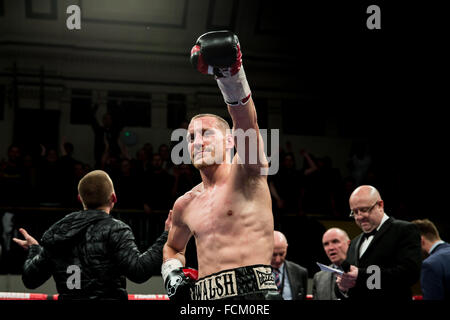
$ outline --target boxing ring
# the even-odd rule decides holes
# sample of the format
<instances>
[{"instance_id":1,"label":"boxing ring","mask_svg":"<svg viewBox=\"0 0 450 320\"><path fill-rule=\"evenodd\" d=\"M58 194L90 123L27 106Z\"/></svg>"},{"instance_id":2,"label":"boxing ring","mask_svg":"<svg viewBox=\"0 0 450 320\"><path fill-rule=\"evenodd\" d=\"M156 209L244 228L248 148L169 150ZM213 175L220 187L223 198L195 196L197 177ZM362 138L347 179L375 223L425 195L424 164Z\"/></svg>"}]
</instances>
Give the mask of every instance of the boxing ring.
<instances>
[{"instance_id":1,"label":"boxing ring","mask_svg":"<svg viewBox=\"0 0 450 320\"><path fill-rule=\"evenodd\" d=\"M32 293L10 292L0 292L0 300L58 300L58 294L54 294ZM128 294L128 300L169 300L168 296L165 294ZM422 295L414 295L411 300L422 300ZM308 294L306 300L313 300L313 295Z\"/></svg>"},{"instance_id":2,"label":"boxing ring","mask_svg":"<svg viewBox=\"0 0 450 320\"><path fill-rule=\"evenodd\" d=\"M58 300L58 294L54 294L32 293L10 292L0 292L0 300ZM142 294L128 294L128 300L170 300L166 294L150 294L146 295Z\"/></svg>"}]
</instances>

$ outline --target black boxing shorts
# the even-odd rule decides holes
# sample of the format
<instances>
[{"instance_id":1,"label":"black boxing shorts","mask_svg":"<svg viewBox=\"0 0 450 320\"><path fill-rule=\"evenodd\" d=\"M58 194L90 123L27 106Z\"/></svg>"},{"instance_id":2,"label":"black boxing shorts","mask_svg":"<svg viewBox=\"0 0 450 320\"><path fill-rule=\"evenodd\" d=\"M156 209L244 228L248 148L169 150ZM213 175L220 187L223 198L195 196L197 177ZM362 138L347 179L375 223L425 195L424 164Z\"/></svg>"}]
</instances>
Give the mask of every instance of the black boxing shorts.
<instances>
[{"instance_id":1,"label":"black boxing shorts","mask_svg":"<svg viewBox=\"0 0 450 320\"><path fill-rule=\"evenodd\" d=\"M265 265L253 265L221 271L199 279L191 289L191 300L216 300L220 299L235 300L282 300L281 295L278 293L271 266Z\"/></svg>"}]
</instances>

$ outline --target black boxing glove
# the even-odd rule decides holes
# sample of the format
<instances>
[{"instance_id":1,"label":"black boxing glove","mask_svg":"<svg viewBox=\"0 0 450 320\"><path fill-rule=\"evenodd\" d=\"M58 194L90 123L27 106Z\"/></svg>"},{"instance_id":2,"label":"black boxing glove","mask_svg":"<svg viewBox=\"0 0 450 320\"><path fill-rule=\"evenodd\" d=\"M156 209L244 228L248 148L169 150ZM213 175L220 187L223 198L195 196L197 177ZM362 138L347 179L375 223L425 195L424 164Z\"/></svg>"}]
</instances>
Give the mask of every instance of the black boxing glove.
<instances>
[{"instance_id":1,"label":"black boxing glove","mask_svg":"<svg viewBox=\"0 0 450 320\"><path fill-rule=\"evenodd\" d=\"M236 35L229 31L212 31L204 34L197 39L196 44L192 49L190 61L197 70L204 74L210 74L214 75L225 101L228 105L235 106L241 104L245 104L250 100L251 93L242 64L242 55L239 41Z\"/></svg>"},{"instance_id":2,"label":"black boxing glove","mask_svg":"<svg viewBox=\"0 0 450 320\"><path fill-rule=\"evenodd\" d=\"M191 288L194 286L195 282L198 278L198 274L197 270L188 268L184 268L181 262L177 259L169 259L163 263L162 268L162 275L165 286L166 291L170 300L178 302L185 302L191 300Z\"/></svg>"}]
</instances>

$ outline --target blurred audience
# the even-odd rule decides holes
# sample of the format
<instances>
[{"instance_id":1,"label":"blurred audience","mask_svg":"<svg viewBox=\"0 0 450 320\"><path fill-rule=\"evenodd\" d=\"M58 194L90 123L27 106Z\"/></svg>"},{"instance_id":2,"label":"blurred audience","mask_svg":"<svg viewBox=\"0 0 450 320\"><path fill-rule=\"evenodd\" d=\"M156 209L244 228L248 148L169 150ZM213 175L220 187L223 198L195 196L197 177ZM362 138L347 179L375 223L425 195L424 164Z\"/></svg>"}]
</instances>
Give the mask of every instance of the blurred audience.
<instances>
[{"instance_id":1,"label":"blurred audience","mask_svg":"<svg viewBox=\"0 0 450 320\"><path fill-rule=\"evenodd\" d=\"M62 206L62 202L64 191L64 183L63 168L56 149L54 148L47 148L42 145L42 153L38 163L38 169L37 173L38 183L38 191L37 189L39 203L40 205L49 206Z\"/></svg>"},{"instance_id":2,"label":"blurred audience","mask_svg":"<svg viewBox=\"0 0 450 320\"><path fill-rule=\"evenodd\" d=\"M172 193L173 201L177 200L176 199L192 189L194 187L201 182L201 178L198 172L198 170L194 169L192 165L188 164L181 164L173 167L173 171L174 181Z\"/></svg>"},{"instance_id":3,"label":"blurred audience","mask_svg":"<svg viewBox=\"0 0 450 320\"><path fill-rule=\"evenodd\" d=\"M120 172L113 181L115 186L115 190L120 197L120 201L116 204L117 208L126 209L142 209L143 204L142 201L142 183L138 176L136 175L135 170L133 170L131 161L127 159L123 159L120 164Z\"/></svg>"},{"instance_id":4,"label":"blurred audience","mask_svg":"<svg viewBox=\"0 0 450 320\"><path fill-rule=\"evenodd\" d=\"M164 144L161 144L158 149L158 154L160 155L162 163L162 168L167 172L171 174L173 173L172 168L173 170L173 164L171 160L170 153L168 145Z\"/></svg>"},{"instance_id":5,"label":"blurred audience","mask_svg":"<svg viewBox=\"0 0 450 320\"><path fill-rule=\"evenodd\" d=\"M366 178L367 174L372 163L372 158L370 154L368 145L363 142L355 142L352 146L352 150L351 150L348 162L348 166L350 170L350 173L355 182L357 186L362 184Z\"/></svg>"},{"instance_id":6,"label":"blurred audience","mask_svg":"<svg viewBox=\"0 0 450 320\"><path fill-rule=\"evenodd\" d=\"M8 149L7 156L7 160L0 163L0 194L2 195L0 198L0 204L6 206L8 205L13 206L20 206L23 199L22 193L26 184L26 173L23 165L20 146L12 144Z\"/></svg>"},{"instance_id":7,"label":"blurred audience","mask_svg":"<svg viewBox=\"0 0 450 320\"><path fill-rule=\"evenodd\" d=\"M102 124L99 123L96 117L97 112L99 107L98 104L94 104L92 108L91 119L91 125L94 132L94 146L95 168L101 168L101 164L103 163L104 152L107 146L108 146L110 156L115 157L120 157L122 152L121 147L119 143L120 134L124 126L119 121L118 117L113 117L113 114L109 113L104 114L102 118Z\"/></svg>"},{"instance_id":8,"label":"blurred audience","mask_svg":"<svg viewBox=\"0 0 450 320\"><path fill-rule=\"evenodd\" d=\"M285 215L300 215L304 214L304 205L303 205L305 185L305 177L314 173L318 168L306 150L300 150L300 154L304 158L307 165L301 170L296 170L296 163L294 154L290 151L286 152L280 152L281 157L280 168L277 174L268 178L269 187L273 201L273 209L275 216L275 224L277 225L281 217ZM287 150L291 150L289 143Z\"/></svg>"},{"instance_id":9,"label":"blurred audience","mask_svg":"<svg viewBox=\"0 0 450 320\"><path fill-rule=\"evenodd\" d=\"M314 162L317 164L317 169L309 176L305 179L304 204L304 211L317 214L339 216L338 207L338 198L342 193L342 182L339 170L333 167L331 158L327 156L326 157L318 158L312 157Z\"/></svg>"},{"instance_id":10,"label":"blurred audience","mask_svg":"<svg viewBox=\"0 0 450 320\"><path fill-rule=\"evenodd\" d=\"M0 215L0 274L17 274L21 273L23 263L26 253L19 249L14 243L12 239L18 236L18 230L15 224L15 214L8 212L2 214L4 215Z\"/></svg>"},{"instance_id":11,"label":"blurred audience","mask_svg":"<svg viewBox=\"0 0 450 320\"><path fill-rule=\"evenodd\" d=\"M166 211L170 209L173 204L172 202L173 180L173 176L168 173L163 167L163 160L159 154L154 154L152 158L151 167L144 175L143 192L144 211L149 214L156 210L161 210Z\"/></svg>"},{"instance_id":12,"label":"blurred audience","mask_svg":"<svg viewBox=\"0 0 450 320\"><path fill-rule=\"evenodd\" d=\"M72 143L62 136L59 151L53 147L41 145L40 156L28 150L22 150L21 146L13 144L7 149L7 158L0 161L0 206L53 206L72 207L80 205L76 198L76 185L82 176L94 168L100 168L109 174L122 194L118 208L127 209L145 209L148 213L159 208L165 210L172 205L174 200L200 182L198 171L188 164L174 165L171 160L170 147L166 144L160 144L155 154L153 146L150 142L144 143L136 152L134 157L130 157L127 149L119 140L120 128L113 123L112 115L108 114L104 116L103 126L98 125L103 133L96 137L95 155L101 157L94 166L78 161L74 156L76 147ZM271 194L276 227L280 227L283 216L301 216L307 214L315 214L337 218L345 218L349 210L347 200L353 190L362 182L387 189L386 197L393 204L391 209L398 217L407 218L410 203L402 176L383 175L368 152L369 147L362 143L355 144L350 155L351 162L349 174L343 178L340 171L333 166L331 157L325 156L319 157L303 149L294 153L291 142L287 142L285 147L280 149L280 169L275 175L267 177ZM102 138L102 143L97 142Z\"/></svg>"}]
</instances>

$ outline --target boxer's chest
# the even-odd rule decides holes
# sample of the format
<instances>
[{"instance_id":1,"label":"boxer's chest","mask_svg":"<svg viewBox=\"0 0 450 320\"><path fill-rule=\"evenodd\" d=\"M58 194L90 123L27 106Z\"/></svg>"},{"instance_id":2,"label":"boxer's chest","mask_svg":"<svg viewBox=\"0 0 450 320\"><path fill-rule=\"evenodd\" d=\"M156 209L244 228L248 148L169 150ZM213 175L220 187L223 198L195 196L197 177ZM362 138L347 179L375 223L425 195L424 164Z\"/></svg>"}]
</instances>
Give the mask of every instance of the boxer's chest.
<instances>
[{"instance_id":1,"label":"boxer's chest","mask_svg":"<svg viewBox=\"0 0 450 320\"><path fill-rule=\"evenodd\" d=\"M223 187L218 187L211 191L200 195L190 204L188 213L188 223L196 238L215 233L224 233L231 232L231 230L240 218L242 213L242 207L245 201L238 195L231 191L229 187L225 186Z\"/></svg>"}]
</instances>

